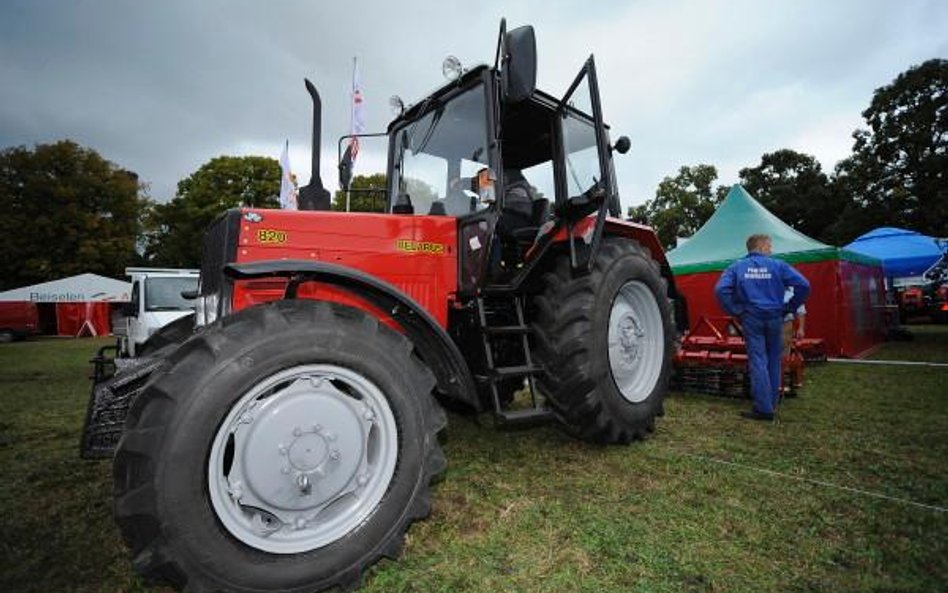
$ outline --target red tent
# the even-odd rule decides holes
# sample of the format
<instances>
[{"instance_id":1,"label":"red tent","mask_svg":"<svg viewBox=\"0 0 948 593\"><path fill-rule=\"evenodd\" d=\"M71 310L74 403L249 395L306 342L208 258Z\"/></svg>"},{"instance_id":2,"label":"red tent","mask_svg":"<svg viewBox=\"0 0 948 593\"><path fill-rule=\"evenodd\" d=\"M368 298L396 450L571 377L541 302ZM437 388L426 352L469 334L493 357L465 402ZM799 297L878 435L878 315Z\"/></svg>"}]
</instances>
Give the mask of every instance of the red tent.
<instances>
[{"instance_id":1,"label":"red tent","mask_svg":"<svg viewBox=\"0 0 948 593\"><path fill-rule=\"evenodd\" d=\"M726 314L719 308L713 293L713 288L721 273L730 263L746 254L745 241L750 234L766 233L772 237L774 256L794 265L811 282L811 294L807 302L806 336L812 338L823 338L830 356L858 357L881 342L885 334L883 273L880 262L876 259L824 244L799 233L784 223L757 202L739 185L735 185L717 211L692 238L668 254L678 289L686 299L690 321L696 321L700 316Z\"/></svg>"}]
</instances>

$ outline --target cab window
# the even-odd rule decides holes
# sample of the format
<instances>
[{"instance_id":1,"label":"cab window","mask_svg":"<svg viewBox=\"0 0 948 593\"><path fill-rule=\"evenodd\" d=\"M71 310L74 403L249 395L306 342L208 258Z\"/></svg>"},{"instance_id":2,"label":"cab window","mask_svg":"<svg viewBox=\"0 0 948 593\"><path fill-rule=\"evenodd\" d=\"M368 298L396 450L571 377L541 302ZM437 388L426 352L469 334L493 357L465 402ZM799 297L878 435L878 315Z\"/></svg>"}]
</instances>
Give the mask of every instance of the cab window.
<instances>
[{"instance_id":1,"label":"cab window","mask_svg":"<svg viewBox=\"0 0 948 593\"><path fill-rule=\"evenodd\" d=\"M588 191L603 179L595 127L592 116L593 110L588 79L584 76L567 99L565 108L561 110L561 125L563 145L565 156L565 170L567 195L571 197L580 195Z\"/></svg>"}]
</instances>

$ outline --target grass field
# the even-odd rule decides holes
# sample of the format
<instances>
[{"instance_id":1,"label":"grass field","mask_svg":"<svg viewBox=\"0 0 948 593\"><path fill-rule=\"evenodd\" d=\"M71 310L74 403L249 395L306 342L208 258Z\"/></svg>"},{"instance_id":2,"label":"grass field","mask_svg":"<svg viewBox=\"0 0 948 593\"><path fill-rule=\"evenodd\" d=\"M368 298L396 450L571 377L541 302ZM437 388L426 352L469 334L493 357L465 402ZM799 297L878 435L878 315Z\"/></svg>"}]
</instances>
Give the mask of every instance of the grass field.
<instances>
[{"instance_id":1,"label":"grass field","mask_svg":"<svg viewBox=\"0 0 948 593\"><path fill-rule=\"evenodd\" d=\"M672 394L653 438L630 447L596 447L569 439L553 426L510 432L452 414L444 445L450 466L435 490L433 516L412 528L401 561L379 563L366 577L364 591L702 592L707 591L948 591L948 369L830 364L809 368L804 394L784 405L777 424L751 423L736 416L748 403L692 394ZM145 586L134 574L110 514L110 465L78 460L77 445L88 390L86 361L101 341L43 340L0 346L0 506L0 591L166 591ZM916 341L883 346L875 357L948 362L948 327L915 327Z\"/></svg>"}]
</instances>

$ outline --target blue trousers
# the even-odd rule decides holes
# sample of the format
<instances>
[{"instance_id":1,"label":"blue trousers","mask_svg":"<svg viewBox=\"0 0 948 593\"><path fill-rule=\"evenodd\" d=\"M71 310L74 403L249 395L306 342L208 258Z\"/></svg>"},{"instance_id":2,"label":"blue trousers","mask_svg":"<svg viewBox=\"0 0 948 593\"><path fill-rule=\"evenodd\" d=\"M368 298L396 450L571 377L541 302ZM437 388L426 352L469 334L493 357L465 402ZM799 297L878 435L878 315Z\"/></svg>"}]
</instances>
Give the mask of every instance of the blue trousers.
<instances>
[{"instance_id":1,"label":"blue trousers","mask_svg":"<svg viewBox=\"0 0 948 593\"><path fill-rule=\"evenodd\" d=\"M752 395L755 410L762 413L772 413L779 400L779 393L781 382L781 363L783 346L782 339L782 317L778 315L763 318L748 314L741 317L747 351Z\"/></svg>"}]
</instances>

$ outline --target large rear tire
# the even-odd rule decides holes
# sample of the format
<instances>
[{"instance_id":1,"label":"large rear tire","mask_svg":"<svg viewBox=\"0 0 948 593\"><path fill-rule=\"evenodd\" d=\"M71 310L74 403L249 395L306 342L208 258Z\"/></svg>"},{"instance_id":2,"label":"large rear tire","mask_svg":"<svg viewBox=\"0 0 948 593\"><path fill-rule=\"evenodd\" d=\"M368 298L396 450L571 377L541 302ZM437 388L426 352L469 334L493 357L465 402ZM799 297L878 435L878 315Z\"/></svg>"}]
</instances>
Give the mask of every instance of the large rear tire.
<instances>
[{"instance_id":1,"label":"large rear tire","mask_svg":"<svg viewBox=\"0 0 948 593\"><path fill-rule=\"evenodd\" d=\"M135 568L146 577L165 581L191 592L218 591L320 591L336 586L349 590L359 585L363 572L382 556L396 557L409 524L430 514L429 481L445 467L436 434L447 421L431 395L435 377L413 352L412 342L358 309L323 302L279 301L238 312L188 340L169 357L169 364L154 376L132 406L114 461L115 515L134 556Z\"/></svg>"},{"instance_id":2,"label":"large rear tire","mask_svg":"<svg viewBox=\"0 0 948 593\"><path fill-rule=\"evenodd\" d=\"M604 238L589 274L574 276L565 253L544 276L544 293L536 298L537 312L534 328L537 339L537 358L548 371L538 378L538 386L546 396L554 413L570 432L585 440L600 443L626 443L643 438L654 429L656 416L660 415L670 378L674 339L674 325L665 283L658 265L646 249L635 241L618 238Z\"/></svg>"}]
</instances>

